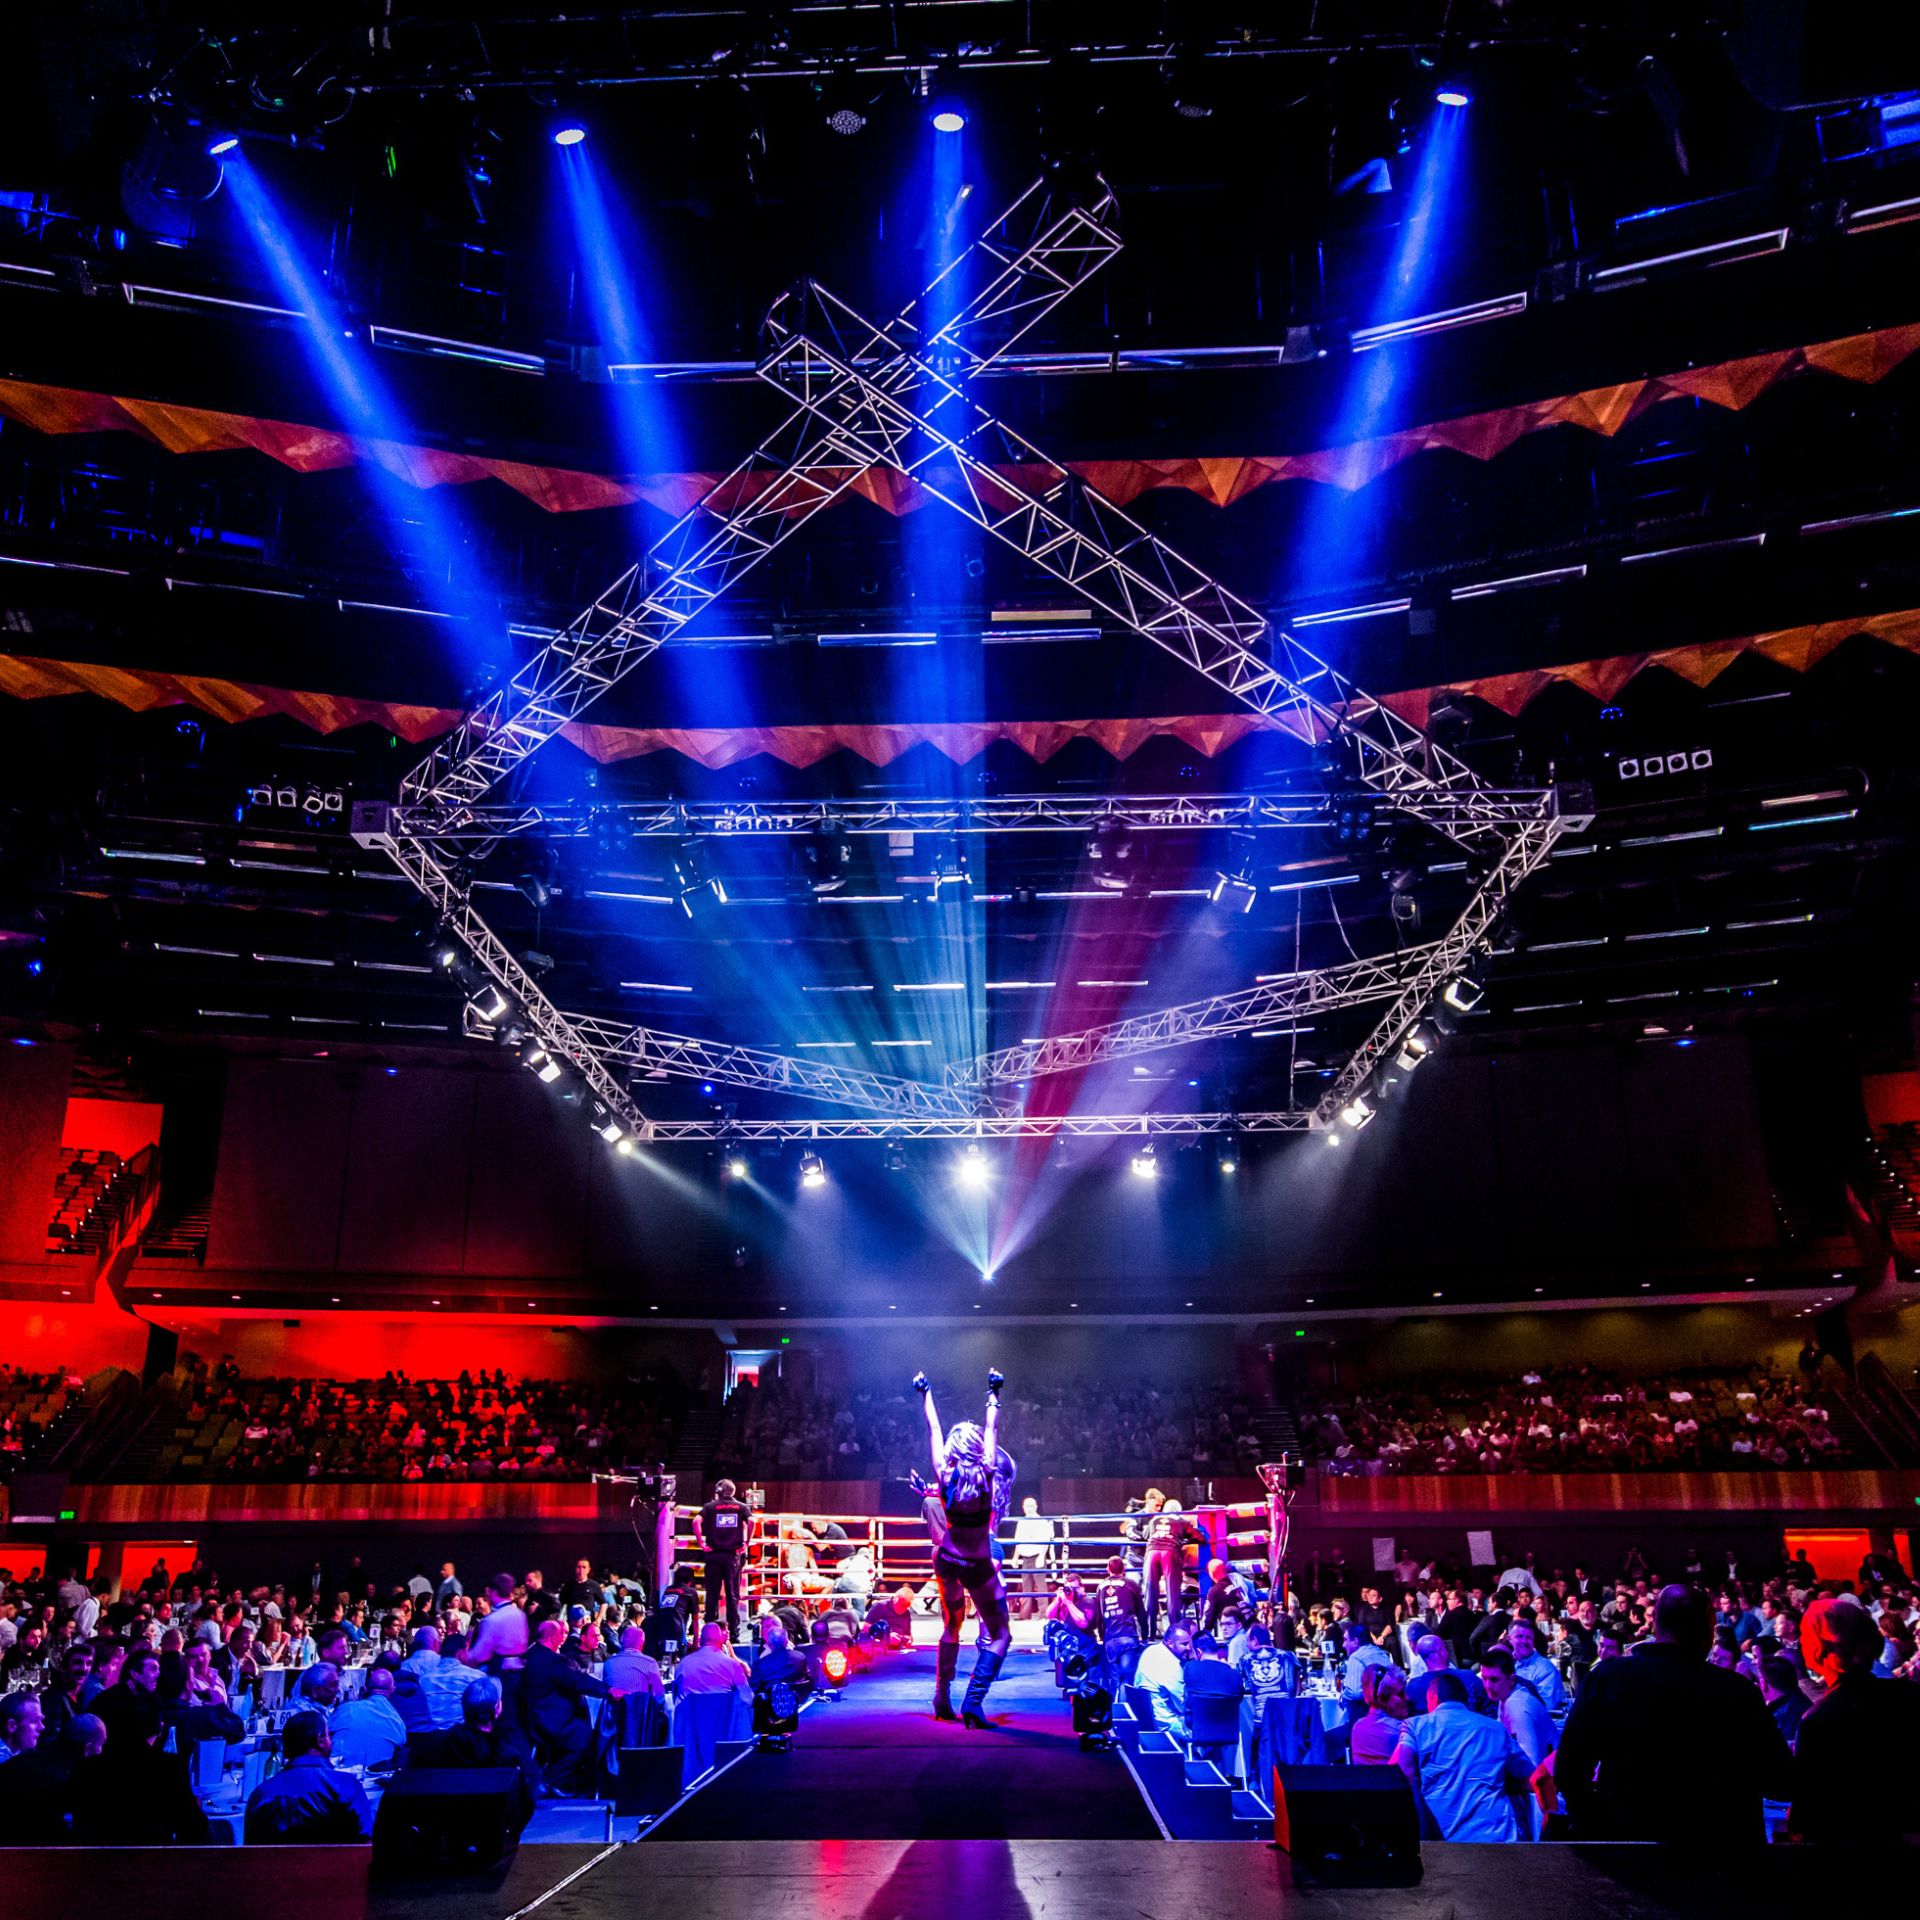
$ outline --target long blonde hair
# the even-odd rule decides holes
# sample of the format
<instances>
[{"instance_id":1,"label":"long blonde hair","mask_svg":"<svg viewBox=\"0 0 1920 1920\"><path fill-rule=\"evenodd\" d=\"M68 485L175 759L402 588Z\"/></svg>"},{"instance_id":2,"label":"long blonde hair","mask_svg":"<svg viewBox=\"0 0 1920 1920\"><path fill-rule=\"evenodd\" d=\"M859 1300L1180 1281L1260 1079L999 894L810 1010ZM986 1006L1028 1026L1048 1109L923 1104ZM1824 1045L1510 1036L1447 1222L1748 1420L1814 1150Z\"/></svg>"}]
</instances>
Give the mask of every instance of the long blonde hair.
<instances>
[{"instance_id":1,"label":"long blonde hair","mask_svg":"<svg viewBox=\"0 0 1920 1920\"><path fill-rule=\"evenodd\" d=\"M943 1496L949 1508L987 1502L997 1518L1008 1512L1017 1464L1004 1448L997 1448L991 1470L986 1460L984 1430L977 1424L968 1420L952 1427L947 1431L941 1478Z\"/></svg>"}]
</instances>

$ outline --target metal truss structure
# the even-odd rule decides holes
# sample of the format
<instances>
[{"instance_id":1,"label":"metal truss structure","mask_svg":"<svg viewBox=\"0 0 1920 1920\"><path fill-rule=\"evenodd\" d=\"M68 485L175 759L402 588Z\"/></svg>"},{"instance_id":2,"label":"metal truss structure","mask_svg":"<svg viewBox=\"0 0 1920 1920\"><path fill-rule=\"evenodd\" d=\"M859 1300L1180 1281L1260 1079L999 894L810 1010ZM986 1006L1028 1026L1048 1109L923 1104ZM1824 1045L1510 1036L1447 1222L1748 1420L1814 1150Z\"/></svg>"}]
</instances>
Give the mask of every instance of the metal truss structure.
<instances>
[{"instance_id":1,"label":"metal truss structure","mask_svg":"<svg viewBox=\"0 0 1920 1920\"><path fill-rule=\"evenodd\" d=\"M1119 251L1105 183L1078 199L1042 180L893 321L879 326L812 281L774 302L760 375L794 404L780 427L405 778L399 802L355 836L387 850L519 1010L517 1020L551 1053L573 1064L606 1107L647 1140L1006 1137L1029 1133L1297 1131L1326 1126L1487 936L1512 893L1577 817L1554 793L1491 790L1468 765L1317 656L977 404L967 384ZM1325 758L1331 784L1363 790L1466 847L1489 873L1445 937L1407 953L1290 979L950 1067L944 1083L901 1080L559 1011L475 911L457 863L458 844L543 829L588 832L596 816L486 801L497 785L873 466L891 467ZM1266 1020L1383 998L1389 1010L1313 1112L1238 1116L1138 1115L1033 1120L992 1109L996 1085L1255 1026ZM1273 827L1324 822L1328 801L1318 795L1140 802L966 801L942 807L618 808L635 832L667 835L752 833L1085 830L1105 818L1148 827ZM719 1080L875 1109L872 1120L664 1123L638 1114L620 1074L640 1070ZM936 294L948 278L963 289L985 265L984 285L936 326Z\"/></svg>"},{"instance_id":2,"label":"metal truss structure","mask_svg":"<svg viewBox=\"0 0 1920 1920\"><path fill-rule=\"evenodd\" d=\"M848 1141L901 1142L912 1140L1001 1140L1021 1138L1090 1139L1192 1137L1304 1133L1312 1127L1312 1116L1303 1109L1244 1112L1039 1115L988 1115L969 1120L864 1118L656 1121L653 1137L657 1143L705 1142L740 1145Z\"/></svg>"},{"instance_id":3,"label":"metal truss structure","mask_svg":"<svg viewBox=\"0 0 1920 1920\"><path fill-rule=\"evenodd\" d=\"M771 839L800 837L827 831L858 837L908 832L959 836L1088 831L1110 822L1138 832L1252 832L1325 828L1333 822L1340 801L1325 791L1124 796L1036 795L943 799L857 797L846 801L742 802L651 801L592 806L570 804L478 805L460 809L453 827L435 809L357 808L356 836L365 839L396 832L429 835L438 841L483 842L518 836L580 838L610 827L625 839ZM1491 818L1518 829L1539 815L1540 793L1527 789L1512 791L1479 790L1453 805L1442 795L1423 802L1420 819L1448 837L1482 830Z\"/></svg>"},{"instance_id":4,"label":"metal truss structure","mask_svg":"<svg viewBox=\"0 0 1920 1920\"><path fill-rule=\"evenodd\" d=\"M839 1105L867 1108L903 1119L958 1120L977 1115L981 1103L956 1087L807 1060L766 1050L666 1032L647 1026L576 1013L562 1015L579 1044L589 1048L598 1062L633 1072L800 1095ZM467 1030L476 1037L499 1038L500 1026L468 1011Z\"/></svg>"},{"instance_id":5,"label":"metal truss structure","mask_svg":"<svg viewBox=\"0 0 1920 1920\"><path fill-rule=\"evenodd\" d=\"M956 1087L981 1088L1097 1066L1107 1061L1176 1048L1204 1038L1257 1029L1267 1025L1398 995L1411 975L1425 973L1444 941L1341 966L1282 976L1247 989L984 1054L947 1068L947 1080Z\"/></svg>"}]
</instances>

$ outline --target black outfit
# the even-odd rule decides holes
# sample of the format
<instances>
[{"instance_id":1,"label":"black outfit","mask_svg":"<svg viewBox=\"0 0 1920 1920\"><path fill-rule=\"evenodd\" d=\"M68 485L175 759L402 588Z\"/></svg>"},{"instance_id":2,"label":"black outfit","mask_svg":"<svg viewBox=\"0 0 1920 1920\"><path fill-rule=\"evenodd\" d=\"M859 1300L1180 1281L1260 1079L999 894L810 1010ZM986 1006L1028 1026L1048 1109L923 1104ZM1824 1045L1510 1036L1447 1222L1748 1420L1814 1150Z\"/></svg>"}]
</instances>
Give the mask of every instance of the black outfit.
<instances>
[{"instance_id":1,"label":"black outfit","mask_svg":"<svg viewBox=\"0 0 1920 1920\"><path fill-rule=\"evenodd\" d=\"M1512 1620L1512 1614L1506 1609L1493 1609L1483 1616L1473 1628L1468 1638L1468 1657L1462 1664L1477 1664L1479 1656L1488 1648L1505 1637Z\"/></svg>"},{"instance_id":2,"label":"black outfit","mask_svg":"<svg viewBox=\"0 0 1920 1920\"><path fill-rule=\"evenodd\" d=\"M512 1768L518 1776L509 1804L509 1827L516 1840L535 1811L537 1778L527 1754L510 1746L497 1727L482 1730L464 1723L444 1732L408 1744L406 1770Z\"/></svg>"},{"instance_id":3,"label":"black outfit","mask_svg":"<svg viewBox=\"0 0 1920 1920\"><path fill-rule=\"evenodd\" d=\"M1769 1709L1783 1737L1790 1747L1797 1747L1800 1731L1810 1708L1805 1696L1796 1689L1784 1695L1778 1700L1771 1703Z\"/></svg>"},{"instance_id":4,"label":"black outfit","mask_svg":"<svg viewBox=\"0 0 1920 1920\"><path fill-rule=\"evenodd\" d=\"M39 1745L0 1764L0 1846L49 1845L66 1838L66 1826L73 1807L73 1775L77 1763L66 1743L44 1735Z\"/></svg>"},{"instance_id":5,"label":"black outfit","mask_svg":"<svg viewBox=\"0 0 1920 1920\"><path fill-rule=\"evenodd\" d=\"M743 1611L743 1562L750 1520L750 1510L738 1500L712 1500L701 1510L701 1537L705 1544L705 1606L708 1620L719 1621L723 1599L729 1636L738 1639Z\"/></svg>"},{"instance_id":6,"label":"black outfit","mask_svg":"<svg viewBox=\"0 0 1920 1920\"><path fill-rule=\"evenodd\" d=\"M1789 1798L1794 1761L1760 1692L1744 1677L1676 1645L1652 1641L1625 1658L1598 1663L1588 1674L1563 1729L1554 1767L1578 1840L1656 1841L1699 1847L1753 1846L1765 1842L1762 1800Z\"/></svg>"},{"instance_id":7,"label":"black outfit","mask_svg":"<svg viewBox=\"0 0 1920 1920\"><path fill-rule=\"evenodd\" d=\"M1855 1848L1883 1846L1920 1834L1920 1805L1916 1805L1911 1778L1913 1756L1920 1747L1920 1689L1909 1683L1861 1673L1844 1675L1825 1697L1807 1711L1800 1726L1791 1829L1810 1842Z\"/></svg>"},{"instance_id":8,"label":"black outfit","mask_svg":"<svg viewBox=\"0 0 1920 1920\"><path fill-rule=\"evenodd\" d=\"M548 1780L558 1787L577 1786L580 1766L591 1746L593 1730L585 1702L590 1698L608 1698L609 1690L603 1681L581 1672L562 1655L537 1642L527 1652L522 1684L525 1716Z\"/></svg>"},{"instance_id":9,"label":"black outfit","mask_svg":"<svg viewBox=\"0 0 1920 1920\"><path fill-rule=\"evenodd\" d=\"M1144 1644L1146 1623L1143 1598L1140 1587L1130 1576L1107 1580L1096 1591L1100 1637L1108 1661L1118 1679L1129 1684Z\"/></svg>"},{"instance_id":10,"label":"black outfit","mask_svg":"<svg viewBox=\"0 0 1920 1920\"><path fill-rule=\"evenodd\" d=\"M605 1593L599 1582L590 1578L583 1581L578 1580L570 1582L562 1592L562 1603L569 1608L576 1605L585 1607L591 1615L597 1615L605 1603Z\"/></svg>"},{"instance_id":11,"label":"black outfit","mask_svg":"<svg viewBox=\"0 0 1920 1920\"><path fill-rule=\"evenodd\" d=\"M1463 1667L1469 1664L1472 1635L1476 1624L1476 1616L1467 1606L1447 1607L1440 1619L1437 1628L1438 1635L1447 1645L1455 1667Z\"/></svg>"},{"instance_id":12,"label":"black outfit","mask_svg":"<svg viewBox=\"0 0 1920 1920\"><path fill-rule=\"evenodd\" d=\"M164 1753L131 1733L113 1730L102 1753L75 1766L72 1784L73 1838L85 1845L152 1845L209 1843L207 1819L192 1791L185 1755Z\"/></svg>"}]
</instances>

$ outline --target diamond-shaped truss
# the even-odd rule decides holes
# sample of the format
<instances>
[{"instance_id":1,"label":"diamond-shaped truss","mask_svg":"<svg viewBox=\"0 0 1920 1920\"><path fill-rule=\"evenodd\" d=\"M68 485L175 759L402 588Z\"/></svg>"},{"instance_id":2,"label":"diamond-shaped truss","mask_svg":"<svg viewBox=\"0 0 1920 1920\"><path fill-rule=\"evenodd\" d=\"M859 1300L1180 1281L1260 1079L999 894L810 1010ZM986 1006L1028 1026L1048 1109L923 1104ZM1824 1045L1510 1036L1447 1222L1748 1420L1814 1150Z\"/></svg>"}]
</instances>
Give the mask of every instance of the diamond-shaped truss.
<instances>
[{"instance_id":1,"label":"diamond-shaped truss","mask_svg":"<svg viewBox=\"0 0 1920 1920\"><path fill-rule=\"evenodd\" d=\"M399 801L358 835L388 852L520 1010L520 1021L630 1127L651 1140L942 1137L1302 1130L1328 1123L1488 933L1510 894L1576 819L1551 793L1492 790L1462 761L1340 673L975 402L968 384L1120 250L1104 182L1078 198L1038 181L919 298L883 327L811 281L773 303L761 376L794 403L782 425L521 670L477 707L403 782ZM583 832L592 816L486 799L522 763L874 466L890 466L1304 743L1331 753L1336 778L1360 784L1492 864L1458 924L1429 945L958 1063L939 1084L851 1070L558 1010L474 910L451 850L459 843L546 828ZM1385 999L1389 1010L1314 1112L1032 1118L1000 1109L994 1089L1006 1082L1239 1030L1290 1014ZM795 1093L874 1111L862 1119L651 1123L634 1108L623 1073L658 1072ZM635 833L797 833L861 811L848 808L620 808ZM1104 801L1078 820L1069 801L928 803L926 826L954 832L1058 829L1148 806ZM1183 817L1140 825L1304 825L1309 802L1242 796L1211 818L1198 800ZM921 827L915 803L889 802L849 831ZM970 283L986 267L980 290L929 331L935 289Z\"/></svg>"}]
</instances>

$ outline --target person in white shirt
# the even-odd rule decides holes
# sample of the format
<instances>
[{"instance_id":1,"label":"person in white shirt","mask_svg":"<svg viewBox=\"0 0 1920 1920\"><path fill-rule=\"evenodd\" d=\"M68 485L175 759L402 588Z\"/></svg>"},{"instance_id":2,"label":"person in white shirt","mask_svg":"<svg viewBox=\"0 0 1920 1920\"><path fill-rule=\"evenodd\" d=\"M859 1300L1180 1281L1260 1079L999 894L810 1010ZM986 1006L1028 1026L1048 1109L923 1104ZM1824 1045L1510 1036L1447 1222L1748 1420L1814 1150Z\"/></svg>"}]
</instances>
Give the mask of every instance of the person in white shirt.
<instances>
[{"instance_id":1,"label":"person in white shirt","mask_svg":"<svg viewBox=\"0 0 1920 1920\"><path fill-rule=\"evenodd\" d=\"M332 1704L327 1718L333 1741L333 1757L336 1765L370 1767L389 1765L403 1752L407 1741L407 1728L392 1700L394 1685L392 1673L376 1666L367 1673L365 1691L357 1698Z\"/></svg>"},{"instance_id":2,"label":"person in white shirt","mask_svg":"<svg viewBox=\"0 0 1920 1920\"><path fill-rule=\"evenodd\" d=\"M1537 1600L1543 1597L1543 1589L1530 1565L1515 1565L1500 1574L1495 1586L1511 1588L1516 1592L1527 1591Z\"/></svg>"},{"instance_id":3,"label":"person in white shirt","mask_svg":"<svg viewBox=\"0 0 1920 1920\"><path fill-rule=\"evenodd\" d=\"M1496 1722L1478 1714L1465 1704L1466 1688L1462 1675L1444 1669L1430 1677L1432 1708L1403 1722L1393 1760L1413 1786L1448 1841L1511 1843L1524 1836L1517 1802L1531 1770L1510 1734Z\"/></svg>"},{"instance_id":4,"label":"person in white shirt","mask_svg":"<svg viewBox=\"0 0 1920 1920\"><path fill-rule=\"evenodd\" d=\"M1015 1522L1011 1559L1018 1574L1018 1587L1012 1609L1017 1617L1034 1617L1046 1607L1047 1568L1055 1538L1054 1522L1040 1515L1037 1499L1029 1495L1023 1500L1021 1517Z\"/></svg>"},{"instance_id":5,"label":"person in white shirt","mask_svg":"<svg viewBox=\"0 0 1920 1920\"><path fill-rule=\"evenodd\" d=\"M470 1667L490 1667L496 1663L500 1671L518 1670L525 1665L524 1657L531 1643L531 1633L526 1614L513 1598L515 1585L512 1574L498 1573L489 1583L490 1612L475 1627L461 1659Z\"/></svg>"},{"instance_id":6,"label":"person in white shirt","mask_svg":"<svg viewBox=\"0 0 1920 1920\"><path fill-rule=\"evenodd\" d=\"M436 1629L426 1625L416 1630L411 1639L412 1652L401 1666L418 1680L432 1729L447 1730L461 1724L465 1691L473 1684L474 1672L455 1654L450 1655L441 1651L441 1637Z\"/></svg>"},{"instance_id":7,"label":"person in white shirt","mask_svg":"<svg viewBox=\"0 0 1920 1920\"><path fill-rule=\"evenodd\" d=\"M1538 1651L1534 1625L1525 1619L1516 1619L1510 1623L1506 1639L1511 1650L1516 1676L1534 1691L1550 1713L1563 1711L1568 1706L1568 1695L1562 1676L1551 1660Z\"/></svg>"},{"instance_id":8,"label":"person in white shirt","mask_svg":"<svg viewBox=\"0 0 1920 1920\"><path fill-rule=\"evenodd\" d=\"M1180 1739L1186 1739L1184 1667L1193 1654L1193 1637L1190 1628L1177 1622L1168 1628L1161 1639L1147 1646L1140 1655L1132 1683L1150 1694L1156 1727Z\"/></svg>"},{"instance_id":9,"label":"person in white shirt","mask_svg":"<svg viewBox=\"0 0 1920 1920\"><path fill-rule=\"evenodd\" d=\"M646 1693L663 1702L665 1698L664 1678L659 1664L644 1652L644 1628L631 1624L622 1632L619 1652L609 1657L602 1670L601 1676L611 1690L619 1694Z\"/></svg>"}]
</instances>

